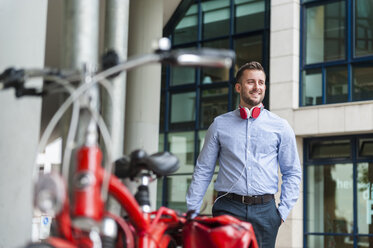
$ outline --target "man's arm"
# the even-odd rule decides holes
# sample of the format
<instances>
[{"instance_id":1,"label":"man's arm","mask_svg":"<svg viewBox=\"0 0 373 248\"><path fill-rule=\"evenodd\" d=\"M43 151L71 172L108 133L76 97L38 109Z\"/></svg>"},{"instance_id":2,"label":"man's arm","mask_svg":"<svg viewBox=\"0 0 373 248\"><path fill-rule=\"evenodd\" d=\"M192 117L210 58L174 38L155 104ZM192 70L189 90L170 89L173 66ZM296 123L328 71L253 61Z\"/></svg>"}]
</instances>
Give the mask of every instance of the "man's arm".
<instances>
[{"instance_id":1,"label":"man's arm","mask_svg":"<svg viewBox=\"0 0 373 248\"><path fill-rule=\"evenodd\" d=\"M282 180L280 202L279 207L278 207L282 220L286 220L287 217L297 200L299 196L301 178L302 174L296 142L294 133L292 129L286 121L285 123L279 148L279 163L282 176Z\"/></svg>"},{"instance_id":2,"label":"man's arm","mask_svg":"<svg viewBox=\"0 0 373 248\"><path fill-rule=\"evenodd\" d=\"M191 184L188 191L186 198L187 206L188 210L194 210L198 214L202 204L203 198L214 173L215 166L219 151L219 144L217 136L217 131L216 122L214 121L209 128L207 132L205 137L205 141L202 149L198 157L196 165L194 171Z\"/></svg>"}]
</instances>

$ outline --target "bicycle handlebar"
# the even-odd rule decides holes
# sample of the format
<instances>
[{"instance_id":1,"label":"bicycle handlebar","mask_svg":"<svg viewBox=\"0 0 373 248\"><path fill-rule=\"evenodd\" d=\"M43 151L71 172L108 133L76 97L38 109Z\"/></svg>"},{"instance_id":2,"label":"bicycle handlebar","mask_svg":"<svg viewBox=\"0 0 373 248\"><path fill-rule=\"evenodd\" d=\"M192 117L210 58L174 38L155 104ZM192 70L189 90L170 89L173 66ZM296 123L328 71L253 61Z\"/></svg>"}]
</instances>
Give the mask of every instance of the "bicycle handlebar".
<instances>
[{"instance_id":1,"label":"bicycle handlebar","mask_svg":"<svg viewBox=\"0 0 373 248\"><path fill-rule=\"evenodd\" d=\"M118 75L123 72L139 66L151 63L157 63L168 64L177 66L231 68L231 67L235 58L235 54L232 50L221 49L201 48L199 49L157 50L153 53L131 58L124 62L117 64L119 60L113 52L114 51L109 51L109 58L104 56L103 59L103 68L106 70L97 74L95 79L98 81L104 78L110 78ZM49 77L71 80L75 75L77 77L76 82L83 73L76 70L61 70L50 68L26 70L23 69L19 70L12 68L7 68L0 76L0 90L10 88L14 88L16 91L16 96L20 97L25 95L42 96L49 92L45 89L31 88L25 88L25 81L30 78L40 77L46 79Z\"/></svg>"}]
</instances>

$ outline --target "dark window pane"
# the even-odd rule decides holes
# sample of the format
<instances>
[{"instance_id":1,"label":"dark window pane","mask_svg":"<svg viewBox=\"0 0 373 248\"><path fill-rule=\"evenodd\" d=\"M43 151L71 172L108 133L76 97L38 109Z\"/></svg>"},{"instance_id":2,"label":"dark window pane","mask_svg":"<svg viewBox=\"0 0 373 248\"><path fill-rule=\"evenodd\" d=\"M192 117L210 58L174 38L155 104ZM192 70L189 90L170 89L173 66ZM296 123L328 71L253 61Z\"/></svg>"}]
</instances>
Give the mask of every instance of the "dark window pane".
<instances>
[{"instance_id":1,"label":"dark window pane","mask_svg":"<svg viewBox=\"0 0 373 248\"><path fill-rule=\"evenodd\" d=\"M317 105L322 104L322 74L321 69L317 69L315 70L311 70L303 71L302 78L302 105L304 106Z\"/></svg>"},{"instance_id":2,"label":"dark window pane","mask_svg":"<svg viewBox=\"0 0 373 248\"><path fill-rule=\"evenodd\" d=\"M370 0L355 0L355 40L355 56L359 56L372 55L373 53L373 2Z\"/></svg>"},{"instance_id":3,"label":"dark window pane","mask_svg":"<svg viewBox=\"0 0 373 248\"><path fill-rule=\"evenodd\" d=\"M327 141L312 141L309 146L309 158L310 160L319 159L325 159L346 158L351 158L351 147L350 140L329 140Z\"/></svg>"},{"instance_id":4,"label":"dark window pane","mask_svg":"<svg viewBox=\"0 0 373 248\"><path fill-rule=\"evenodd\" d=\"M265 12L265 0L235 0L235 33L237 33L254 30L264 28Z\"/></svg>"},{"instance_id":5,"label":"dark window pane","mask_svg":"<svg viewBox=\"0 0 373 248\"><path fill-rule=\"evenodd\" d=\"M175 93L171 95L171 105L170 128L173 129L185 129L183 128L193 129L195 125L195 98L196 92L188 92L186 93Z\"/></svg>"},{"instance_id":6,"label":"dark window pane","mask_svg":"<svg viewBox=\"0 0 373 248\"><path fill-rule=\"evenodd\" d=\"M326 86L327 90L326 95L326 103L334 103L347 102L348 100L348 89L347 66L342 66L344 67L335 67L327 68L326 73Z\"/></svg>"},{"instance_id":7,"label":"dark window pane","mask_svg":"<svg viewBox=\"0 0 373 248\"><path fill-rule=\"evenodd\" d=\"M371 66L354 66L353 69L353 99L354 101L359 100L372 100L373 98L373 66L369 65Z\"/></svg>"},{"instance_id":8,"label":"dark window pane","mask_svg":"<svg viewBox=\"0 0 373 248\"><path fill-rule=\"evenodd\" d=\"M358 229L360 234L369 234L373 233L373 225L372 220L373 214L373 186L372 188L373 180L373 163L359 163L357 168L358 174L357 183L358 191L357 189L358 207L357 211L358 215Z\"/></svg>"},{"instance_id":9,"label":"dark window pane","mask_svg":"<svg viewBox=\"0 0 373 248\"><path fill-rule=\"evenodd\" d=\"M184 67L173 66L170 70L170 86L174 86L178 85L195 83L195 69L190 67Z\"/></svg>"},{"instance_id":10,"label":"dark window pane","mask_svg":"<svg viewBox=\"0 0 373 248\"><path fill-rule=\"evenodd\" d=\"M202 3L201 5L203 13L202 12L203 18L203 38L206 39L229 34L229 23L230 17L229 0L215 0L213 1L207 1Z\"/></svg>"},{"instance_id":11,"label":"dark window pane","mask_svg":"<svg viewBox=\"0 0 373 248\"><path fill-rule=\"evenodd\" d=\"M200 119L201 123L201 128L208 128L212 122L215 117L219 115L227 112L228 106L228 88L217 88L213 89L202 90L201 103L201 109L200 113L201 113Z\"/></svg>"},{"instance_id":12,"label":"dark window pane","mask_svg":"<svg viewBox=\"0 0 373 248\"><path fill-rule=\"evenodd\" d=\"M306 40L306 64L316 63L334 60L343 59L345 58L345 1L338 1L319 6L306 8Z\"/></svg>"},{"instance_id":13,"label":"dark window pane","mask_svg":"<svg viewBox=\"0 0 373 248\"><path fill-rule=\"evenodd\" d=\"M161 95L160 112L160 124L159 129L161 133L165 128L165 104L166 106L165 102L166 98L165 100L166 95L163 92Z\"/></svg>"},{"instance_id":14,"label":"dark window pane","mask_svg":"<svg viewBox=\"0 0 373 248\"><path fill-rule=\"evenodd\" d=\"M236 55L235 74L241 66L246 63L252 61L256 61L260 63L263 63L263 50L262 35L254 35L256 36L251 36L234 40L234 46L236 54Z\"/></svg>"},{"instance_id":15,"label":"dark window pane","mask_svg":"<svg viewBox=\"0 0 373 248\"><path fill-rule=\"evenodd\" d=\"M196 4L192 5L183 18L178 24L175 29L173 35L173 44L177 45L178 44L196 41L198 37L198 6L199 5Z\"/></svg>"},{"instance_id":16,"label":"dark window pane","mask_svg":"<svg viewBox=\"0 0 373 248\"><path fill-rule=\"evenodd\" d=\"M223 68L208 68L206 67L201 69L202 73L201 74L201 82L204 84L209 84L215 82L229 81L229 69ZM213 48L220 49L228 49L229 47L229 40L227 39L222 39L224 40L219 40L211 42L204 42L203 47Z\"/></svg>"},{"instance_id":17,"label":"dark window pane","mask_svg":"<svg viewBox=\"0 0 373 248\"><path fill-rule=\"evenodd\" d=\"M343 236L323 235L308 235L307 238L307 247L318 248L351 248L353 247L353 243L354 241L352 236Z\"/></svg>"},{"instance_id":18,"label":"dark window pane","mask_svg":"<svg viewBox=\"0 0 373 248\"><path fill-rule=\"evenodd\" d=\"M358 153L359 157L372 157L373 155L373 138L363 138L359 139L359 148Z\"/></svg>"},{"instance_id":19,"label":"dark window pane","mask_svg":"<svg viewBox=\"0 0 373 248\"><path fill-rule=\"evenodd\" d=\"M307 214L306 218L307 224L307 232L313 232L342 233L353 233L353 168L352 164L325 164L327 165L307 166ZM338 245L336 246L324 246L327 247L344 247ZM321 247L316 245L311 247ZM343 242L338 244L343 245Z\"/></svg>"}]
</instances>

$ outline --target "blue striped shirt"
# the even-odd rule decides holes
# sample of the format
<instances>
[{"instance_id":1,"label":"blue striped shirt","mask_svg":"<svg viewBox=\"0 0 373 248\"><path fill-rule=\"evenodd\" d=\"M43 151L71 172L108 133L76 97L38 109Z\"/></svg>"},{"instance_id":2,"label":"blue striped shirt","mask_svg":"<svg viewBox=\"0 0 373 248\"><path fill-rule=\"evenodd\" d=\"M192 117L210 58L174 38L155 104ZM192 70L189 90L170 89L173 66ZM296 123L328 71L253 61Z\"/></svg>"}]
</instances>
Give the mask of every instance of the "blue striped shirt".
<instances>
[{"instance_id":1,"label":"blue striped shirt","mask_svg":"<svg viewBox=\"0 0 373 248\"><path fill-rule=\"evenodd\" d=\"M301 169L294 132L287 121L268 111L263 109L257 119L250 118L246 120L242 119L238 109L216 117L207 131L204 144L196 164L191 184L186 198L188 210L195 210L198 214L205 193L214 173L217 159L220 167L214 187L216 191L230 192L242 195L252 195L275 194L278 190L278 168L280 168L282 179L280 202L278 208L283 220L285 220L298 198L301 179Z\"/></svg>"}]
</instances>

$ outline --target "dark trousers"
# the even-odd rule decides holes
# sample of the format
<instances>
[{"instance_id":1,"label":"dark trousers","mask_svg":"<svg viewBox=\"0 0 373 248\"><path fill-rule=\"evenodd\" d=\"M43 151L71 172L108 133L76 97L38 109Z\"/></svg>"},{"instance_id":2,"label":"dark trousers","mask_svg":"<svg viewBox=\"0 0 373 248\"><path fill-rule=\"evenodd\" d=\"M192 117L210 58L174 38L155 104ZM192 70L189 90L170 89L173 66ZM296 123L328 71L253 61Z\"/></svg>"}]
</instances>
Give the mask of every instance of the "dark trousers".
<instances>
[{"instance_id":1,"label":"dark trousers","mask_svg":"<svg viewBox=\"0 0 373 248\"><path fill-rule=\"evenodd\" d=\"M271 248L275 247L275 243L278 230L281 224L281 218L276 206L275 200L273 199L267 203L255 205L248 205L234 200L227 197L222 197L217 200L213 206L212 211L213 216L225 215L225 214L233 216L237 218L251 223L254 229L255 234L260 248Z\"/></svg>"}]
</instances>

